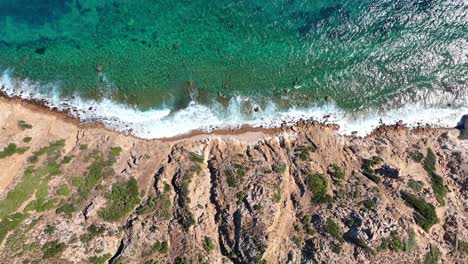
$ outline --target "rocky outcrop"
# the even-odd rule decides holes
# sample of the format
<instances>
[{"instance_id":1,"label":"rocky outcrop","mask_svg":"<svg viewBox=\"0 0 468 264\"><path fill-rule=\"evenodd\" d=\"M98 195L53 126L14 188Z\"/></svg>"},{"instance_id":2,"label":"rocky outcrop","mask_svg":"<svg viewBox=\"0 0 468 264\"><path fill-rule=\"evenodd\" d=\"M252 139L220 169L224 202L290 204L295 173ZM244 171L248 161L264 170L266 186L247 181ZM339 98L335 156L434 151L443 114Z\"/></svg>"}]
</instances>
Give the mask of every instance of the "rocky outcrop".
<instances>
[{"instance_id":1,"label":"rocky outcrop","mask_svg":"<svg viewBox=\"0 0 468 264\"><path fill-rule=\"evenodd\" d=\"M1 105L0 122L7 132L0 135L0 149L12 142L28 150L0 159L0 166L15 166L2 181L6 186L0 199L0 257L15 263L28 261L50 263L266 263L414 263L418 261L431 260L447 263L466 263L466 244L468 240L467 209L468 141L459 138L461 131L454 129L409 129L402 127L386 127L365 138L338 136L334 127L311 123L306 123L284 128L270 135L238 136L209 135L178 141L145 141L94 127L83 128L45 113L39 113L13 105ZM33 127L26 130L18 128L17 120L24 120ZM34 139L28 143L21 141L27 135Z\"/></svg>"}]
</instances>

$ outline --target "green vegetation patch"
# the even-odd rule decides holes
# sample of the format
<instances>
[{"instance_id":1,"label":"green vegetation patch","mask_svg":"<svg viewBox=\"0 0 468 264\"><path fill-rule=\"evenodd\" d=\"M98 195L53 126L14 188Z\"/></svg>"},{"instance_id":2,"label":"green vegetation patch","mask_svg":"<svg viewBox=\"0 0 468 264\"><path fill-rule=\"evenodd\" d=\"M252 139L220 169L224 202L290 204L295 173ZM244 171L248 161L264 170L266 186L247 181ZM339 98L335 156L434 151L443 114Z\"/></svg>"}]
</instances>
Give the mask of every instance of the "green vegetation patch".
<instances>
[{"instance_id":1,"label":"green vegetation patch","mask_svg":"<svg viewBox=\"0 0 468 264\"><path fill-rule=\"evenodd\" d=\"M8 233L9 232L18 228L25 219L30 216L28 214L14 213L14 214L4 217L3 217L1 222L0 223L0 244L5 238Z\"/></svg>"},{"instance_id":2,"label":"green vegetation patch","mask_svg":"<svg viewBox=\"0 0 468 264\"><path fill-rule=\"evenodd\" d=\"M325 229L326 232L332 237L342 243L344 242L344 240L341 234L341 230L340 228L332 218L328 218L326 222Z\"/></svg>"},{"instance_id":3,"label":"green vegetation patch","mask_svg":"<svg viewBox=\"0 0 468 264\"><path fill-rule=\"evenodd\" d=\"M119 157L122 151L122 148L120 147L111 147L110 151L112 156L117 157L118 155Z\"/></svg>"},{"instance_id":4,"label":"green vegetation patch","mask_svg":"<svg viewBox=\"0 0 468 264\"><path fill-rule=\"evenodd\" d=\"M88 198L92 192L92 191L96 189L104 178L114 175L114 171L111 166L115 163L115 159L110 150L107 160L102 153L98 151L94 151L86 157L85 160L87 162L91 161L91 164L89 165L85 176L77 176L72 178L72 184L77 190L75 195L73 195L58 208L56 209L56 213L59 214L63 213L68 216L71 217L73 213L81 209L84 203Z\"/></svg>"},{"instance_id":5,"label":"green vegetation patch","mask_svg":"<svg viewBox=\"0 0 468 264\"><path fill-rule=\"evenodd\" d=\"M287 168L287 164L286 163L282 163L281 165L275 167L274 170L277 173L281 173L281 174L286 172Z\"/></svg>"},{"instance_id":6,"label":"green vegetation patch","mask_svg":"<svg viewBox=\"0 0 468 264\"><path fill-rule=\"evenodd\" d=\"M94 256L90 258L89 257L89 262L92 264L102 264L106 263L106 259L107 260L112 256L109 254L104 254L106 255L98 256Z\"/></svg>"},{"instance_id":7,"label":"green vegetation patch","mask_svg":"<svg viewBox=\"0 0 468 264\"><path fill-rule=\"evenodd\" d=\"M332 202L332 198L327 193L328 182L323 174L317 173L313 174L309 173L307 176L307 184L308 188L313 194L313 196L312 201L316 203L327 203Z\"/></svg>"},{"instance_id":8,"label":"green vegetation patch","mask_svg":"<svg viewBox=\"0 0 468 264\"><path fill-rule=\"evenodd\" d=\"M376 175L374 171L374 167L380 165L383 161L380 157L376 156L374 156L370 159L368 159L364 160L362 167L364 177L365 176L374 182L378 184L378 183L382 182L382 180L380 176Z\"/></svg>"},{"instance_id":9,"label":"green vegetation patch","mask_svg":"<svg viewBox=\"0 0 468 264\"><path fill-rule=\"evenodd\" d=\"M411 179L408 182L408 187L412 189L413 191L417 193L421 191L423 188L423 184L425 184L421 181L418 181Z\"/></svg>"},{"instance_id":10,"label":"green vegetation patch","mask_svg":"<svg viewBox=\"0 0 468 264\"><path fill-rule=\"evenodd\" d=\"M305 216L302 218L303 230L304 230L306 234L310 235L314 235L316 234L316 230L312 227L311 220L312 220L311 216Z\"/></svg>"},{"instance_id":11,"label":"green vegetation patch","mask_svg":"<svg viewBox=\"0 0 468 264\"><path fill-rule=\"evenodd\" d=\"M92 240L96 237L103 234L104 233L106 229L105 230L104 226L99 226L92 224L87 229L87 233L83 234L80 236L80 240L83 242L88 242Z\"/></svg>"},{"instance_id":12,"label":"green vegetation patch","mask_svg":"<svg viewBox=\"0 0 468 264\"><path fill-rule=\"evenodd\" d=\"M56 192L57 195L64 196L69 196L70 192L70 190L68 186L64 184L63 184L59 186Z\"/></svg>"},{"instance_id":13,"label":"green vegetation patch","mask_svg":"<svg viewBox=\"0 0 468 264\"><path fill-rule=\"evenodd\" d=\"M23 138L23 142L27 143L31 142L32 138L33 137L28 136Z\"/></svg>"},{"instance_id":14,"label":"green vegetation patch","mask_svg":"<svg viewBox=\"0 0 468 264\"><path fill-rule=\"evenodd\" d=\"M423 228L427 233L433 225L439 223L439 220L436 213L434 205L428 203L421 198L413 194L403 191L401 193L402 197L408 205L415 209L414 216L415 222Z\"/></svg>"},{"instance_id":15,"label":"green vegetation patch","mask_svg":"<svg viewBox=\"0 0 468 264\"><path fill-rule=\"evenodd\" d=\"M345 177L345 173L344 169L337 165L337 164L334 163L330 165L329 173L332 178L336 181L339 181L344 179Z\"/></svg>"},{"instance_id":16,"label":"green vegetation patch","mask_svg":"<svg viewBox=\"0 0 468 264\"><path fill-rule=\"evenodd\" d=\"M5 147L3 151L0 151L0 159L2 159L13 155L17 153L18 154L22 154L29 150L29 147L26 147L18 148L16 144L15 143L11 143L6 147Z\"/></svg>"},{"instance_id":17,"label":"green vegetation patch","mask_svg":"<svg viewBox=\"0 0 468 264\"><path fill-rule=\"evenodd\" d=\"M88 145L86 144L80 144L79 147L80 150L84 150L88 149Z\"/></svg>"},{"instance_id":18,"label":"green vegetation patch","mask_svg":"<svg viewBox=\"0 0 468 264\"><path fill-rule=\"evenodd\" d=\"M62 146L56 144L58 143L53 141L46 149L55 149L51 152L43 151L35 155L38 157L47 153L44 165L37 168L30 166L23 172L23 178L6 196L3 200L0 200L0 219L12 213L16 212L20 206L30 198L32 194L36 192L36 202L27 209L46 210L51 207L53 201L47 201L46 199L47 195L48 183L51 177L60 174L60 169L56 161L60 156Z\"/></svg>"},{"instance_id":19,"label":"green vegetation patch","mask_svg":"<svg viewBox=\"0 0 468 264\"><path fill-rule=\"evenodd\" d=\"M203 242L203 246L206 251L209 252L213 251L215 247L215 246L212 239L209 237L205 237Z\"/></svg>"},{"instance_id":20,"label":"green vegetation patch","mask_svg":"<svg viewBox=\"0 0 468 264\"><path fill-rule=\"evenodd\" d=\"M53 142L49 145L41 148L33 153L33 155L28 158L28 161L32 163L36 163L37 162L39 157L45 154L47 154L47 162L54 161L56 161L61 155L61 151L63 148L65 144L65 140L60 140Z\"/></svg>"},{"instance_id":21,"label":"green vegetation patch","mask_svg":"<svg viewBox=\"0 0 468 264\"><path fill-rule=\"evenodd\" d=\"M468 242L464 241L459 241L459 243L458 247L459 251L463 253L464 254L468 255Z\"/></svg>"},{"instance_id":22,"label":"green vegetation patch","mask_svg":"<svg viewBox=\"0 0 468 264\"><path fill-rule=\"evenodd\" d=\"M101 218L107 221L117 221L129 213L140 201L138 186L136 181L133 177L126 182L118 182L113 184L111 193L106 196L107 200L107 204L105 208L101 209L98 214Z\"/></svg>"},{"instance_id":23,"label":"green vegetation patch","mask_svg":"<svg viewBox=\"0 0 468 264\"><path fill-rule=\"evenodd\" d=\"M309 155L311 151L312 152L315 152L316 150L316 148L315 147L305 146L299 146L295 148L295 155L301 159L301 160L305 161L309 161L310 159Z\"/></svg>"},{"instance_id":24,"label":"green vegetation patch","mask_svg":"<svg viewBox=\"0 0 468 264\"><path fill-rule=\"evenodd\" d=\"M151 254L157 253L162 254L166 254L169 250L169 246L166 240L161 242L162 241L157 240L151 247L150 255Z\"/></svg>"},{"instance_id":25,"label":"green vegetation patch","mask_svg":"<svg viewBox=\"0 0 468 264\"><path fill-rule=\"evenodd\" d=\"M157 217L164 220L170 220L172 216L172 203L170 197L171 187L168 183L164 183L164 187L162 192L156 197L149 197L145 204L141 207L139 213L142 214L146 214L150 212L154 212Z\"/></svg>"},{"instance_id":26,"label":"green vegetation patch","mask_svg":"<svg viewBox=\"0 0 468 264\"><path fill-rule=\"evenodd\" d=\"M43 255L43 259L47 259L59 255L65 250L66 246L64 243L58 242L58 240L53 240L55 241L49 241L44 244L42 248Z\"/></svg>"},{"instance_id":27,"label":"green vegetation patch","mask_svg":"<svg viewBox=\"0 0 468 264\"><path fill-rule=\"evenodd\" d=\"M416 150L413 150L408 153L410 158L414 161L419 163L420 162L423 160L424 156L422 153Z\"/></svg>"},{"instance_id":28,"label":"green vegetation patch","mask_svg":"<svg viewBox=\"0 0 468 264\"><path fill-rule=\"evenodd\" d=\"M423 263L426 264L438 264L440 260L441 254L441 253L437 247L438 246L432 245L430 245L430 250L426 255Z\"/></svg>"},{"instance_id":29,"label":"green vegetation patch","mask_svg":"<svg viewBox=\"0 0 468 264\"><path fill-rule=\"evenodd\" d=\"M191 159L190 157L191 161L192 161L196 163L200 163L200 164L204 162L204 157L195 153L191 153Z\"/></svg>"},{"instance_id":30,"label":"green vegetation patch","mask_svg":"<svg viewBox=\"0 0 468 264\"><path fill-rule=\"evenodd\" d=\"M34 127L30 124L29 124L23 120L19 120L17 123L17 125L20 129L24 131L24 130L28 129L32 129Z\"/></svg>"},{"instance_id":31,"label":"green vegetation patch","mask_svg":"<svg viewBox=\"0 0 468 264\"><path fill-rule=\"evenodd\" d=\"M436 156L433 151L429 148L428 148L426 157L424 158L423 163L424 168L427 172L431 178L431 185L434 192L434 196L441 206L445 206L445 195L446 197L448 191L447 190L444 184L443 178L439 175L436 172Z\"/></svg>"},{"instance_id":32,"label":"green vegetation patch","mask_svg":"<svg viewBox=\"0 0 468 264\"><path fill-rule=\"evenodd\" d=\"M364 200L362 203L365 207L366 208L369 210L373 210L377 208L377 204L374 199L369 198L369 199Z\"/></svg>"}]
</instances>

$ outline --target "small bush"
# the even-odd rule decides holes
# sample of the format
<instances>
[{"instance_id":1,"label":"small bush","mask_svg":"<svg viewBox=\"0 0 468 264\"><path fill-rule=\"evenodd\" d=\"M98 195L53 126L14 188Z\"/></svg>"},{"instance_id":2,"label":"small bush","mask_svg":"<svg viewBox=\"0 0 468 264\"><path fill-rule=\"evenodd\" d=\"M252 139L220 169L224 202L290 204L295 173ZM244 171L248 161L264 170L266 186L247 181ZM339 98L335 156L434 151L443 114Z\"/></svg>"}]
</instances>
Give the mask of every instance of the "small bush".
<instances>
[{"instance_id":1,"label":"small bush","mask_svg":"<svg viewBox=\"0 0 468 264\"><path fill-rule=\"evenodd\" d=\"M329 172L333 179L337 181L345 178L345 171L340 167L336 164L335 163L330 165L331 169L330 168Z\"/></svg>"},{"instance_id":2,"label":"small bush","mask_svg":"<svg viewBox=\"0 0 468 264\"><path fill-rule=\"evenodd\" d=\"M210 251L214 250L215 246L211 238L210 237L206 237L204 239L204 244L203 242L204 249L208 252L212 252Z\"/></svg>"},{"instance_id":3,"label":"small bush","mask_svg":"<svg viewBox=\"0 0 468 264\"><path fill-rule=\"evenodd\" d=\"M133 209L140 201L137 183L133 176L129 181L122 183L123 182L114 183L112 187L112 191L106 196L107 200L107 206L98 212L100 217L107 221L115 221L119 220Z\"/></svg>"},{"instance_id":4,"label":"small bush","mask_svg":"<svg viewBox=\"0 0 468 264\"><path fill-rule=\"evenodd\" d=\"M340 228L332 218L328 218L326 222L325 229L328 234L330 234L330 236L334 238L340 242L344 242L344 240L341 235L341 230Z\"/></svg>"},{"instance_id":5,"label":"small bush","mask_svg":"<svg viewBox=\"0 0 468 264\"><path fill-rule=\"evenodd\" d=\"M438 264L440 260L441 254L441 253L438 248L434 245L430 245L430 250L426 255L423 263L426 264Z\"/></svg>"},{"instance_id":6,"label":"small bush","mask_svg":"<svg viewBox=\"0 0 468 264\"><path fill-rule=\"evenodd\" d=\"M33 137L28 136L23 138L23 142L27 143L31 142L32 138Z\"/></svg>"},{"instance_id":7,"label":"small bush","mask_svg":"<svg viewBox=\"0 0 468 264\"><path fill-rule=\"evenodd\" d=\"M121 152L122 152L122 148L120 147L111 147L110 151L111 155L115 157L120 156Z\"/></svg>"},{"instance_id":8,"label":"small bush","mask_svg":"<svg viewBox=\"0 0 468 264\"><path fill-rule=\"evenodd\" d=\"M311 151L315 151L315 149L310 147L304 146L300 146L296 148L295 147L295 152L296 156L298 156L301 160L305 161L309 161L310 160L309 156L309 152Z\"/></svg>"},{"instance_id":9,"label":"small bush","mask_svg":"<svg viewBox=\"0 0 468 264\"><path fill-rule=\"evenodd\" d=\"M414 216L415 222L420 226L427 232L428 232L433 225L439 223L439 220L436 213L434 206L426 202L421 198L417 197L417 196L404 191L401 192L402 197L408 205L415 209Z\"/></svg>"},{"instance_id":10,"label":"small bush","mask_svg":"<svg viewBox=\"0 0 468 264\"><path fill-rule=\"evenodd\" d=\"M11 156L16 153L17 153L17 145L13 143L10 143L4 150L0 152L0 159L2 159Z\"/></svg>"},{"instance_id":11,"label":"small bush","mask_svg":"<svg viewBox=\"0 0 468 264\"><path fill-rule=\"evenodd\" d=\"M196 163L203 163L204 161L204 157L195 153L191 153L191 161L195 162Z\"/></svg>"},{"instance_id":12,"label":"small bush","mask_svg":"<svg viewBox=\"0 0 468 264\"><path fill-rule=\"evenodd\" d=\"M43 255L43 259L47 259L59 255L64 251L66 247L64 243L58 242L58 240L54 240L56 241L49 241L44 244L42 248Z\"/></svg>"},{"instance_id":13,"label":"small bush","mask_svg":"<svg viewBox=\"0 0 468 264\"><path fill-rule=\"evenodd\" d=\"M369 198L369 199L364 200L362 203L368 210L373 210L377 208L377 204L374 200Z\"/></svg>"},{"instance_id":14,"label":"small bush","mask_svg":"<svg viewBox=\"0 0 468 264\"><path fill-rule=\"evenodd\" d=\"M424 156L422 153L416 150L409 152L409 155L412 160L419 163L420 162L423 160Z\"/></svg>"},{"instance_id":15,"label":"small bush","mask_svg":"<svg viewBox=\"0 0 468 264\"><path fill-rule=\"evenodd\" d=\"M88 242L92 240L96 237L104 233L105 232L105 228L102 226L97 226L93 224L87 228L87 233L84 234L80 236L80 240L83 242Z\"/></svg>"},{"instance_id":16,"label":"small bush","mask_svg":"<svg viewBox=\"0 0 468 264\"><path fill-rule=\"evenodd\" d=\"M312 197L313 202L318 203L328 203L332 201L332 199L327 193L327 189L328 183L324 175L322 174L317 173L313 174L309 174L307 177L307 184L308 188L313 194L313 199Z\"/></svg>"},{"instance_id":17,"label":"small bush","mask_svg":"<svg viewBox=\"0 0 468 264\"><path fill-rule=\"evenodd\" d=\"M70 191L67 185L64 184L62 185L58 188L56 192L58 194L56 195L64 196L68 196L70 193Z\"/></svg>"},{"instance_id":18,"label":"small bush","mask_svg":"<svg viewBox=\"0 0 468 264\"><path fill-rule=\"evenodd\" d=\"M165 241L160 242L162 241L157 240L152 246L151 251L151 253L157 253L155 252L162 254L166 254L169 250L169 246L167 242Z\"/></svg>"},{"instance_id":19,"label":"small bush","mask_svg":"<svg viewBox=\"0 0 468 264\"><path fill-rule=\"evenodd\" d=\"M458 244L459 251L463 253L464 254L468 255L468 242L464 241L459 241L459 246Z\"/></svg>"},{"instance_id":20,"label":"small bush","mask_svg":"<svg viewBox=\"0 0 468 264\"><path fill-rule=\"evenodd\" d=\"M79 147L80 150L84 150L88 149L88 145L86 144L80 144Z\"/></svg>"},{"instance_id":21,"label":"small bush","mask_svg":"<svg viewBox=\"0 0 468 264\"><path fill-rule=\"evenodd\" d=\"M23 120L19 120L17 123L18 127L22 130L24 131L24 130L28 129L32 129L33 126L27 123Z\"/></svg>"},{"instance_id":22,"label":"small bush","mask_svg":"<svg viewBox=\"0 0 468 264\"><path fill-rule=\"evenodd\" d=\"M109 254L104 254L106 255L98 256L94 256L89 259L89 262L92 264L103 264L112 256Z\"/></svg>"},{"instance_id":23,"label":"small bush","mask_svg":"<svg viewBox=\"0 0 468 264\"><path fill-rule=\"evenodd\" d=\"M431 178L431 186L434 192L434 196L441 206L445 206L445 202L444 200L446 195L448 191L445 187L442 177L436 173L436 164L437 162L436 157L433 151L429 148L428 148L426 157L424 158L423 162L423 166Z\"/></svg>"},{"instance_id":24,"label":"small bush","mask_svg":"<svg viewBox=\"0 0 468 264\"><path fill-rule=\"evenodd\" d=\"M232 188L237 186L237 180L234 176L233 172L229 169L228 169L226 170L225 171L226 181L228 185L228 186Z\"/></svg>"},{"instance_id":25,"label":"small bush","mask_svg":"<svg viewBox=\"0 0 468 264\"><path fill-rule=\"evenodd\" d=\"M283 173L285 172L287 168L287 164L283 163L282 165L278 166L277 165L274 169L274 171L277 173Z\"/></svg>"},{"instance_id":26,"label":"small bush","mask_svg":"<svg viewBox=\"0 0 468 264\"><path fill-rule=\"evenodd\" d=\"M408 186L415 192L420 192L423 188L423 182L414 180L412 179L411 178L408 182Z\"/></svg>"},{"instance_id":27,"label":"small bush","mask_svg":"<svg viewBox=\"0 0 468 264\"><path fill-rule=\"evenodd\" d=\"M383 161L380 157L374 156L370 159L366 160L364 160L362 167L364 176L365 176L374 182L378 184L379 183L382 181L381 177L377 176L374 171L373 167L381 164Z\"/></svg>"},{"instance_id":28,"label":"small bush","mask_svg":"<svg viewBox=\"0 0 468 264\"><path fill-rule=\"evenodd\" d=\"M237 203L237 205L240 205L245 196L245 193L242 191L240 191L236 193Z\"/></svg>"}]
</instances>

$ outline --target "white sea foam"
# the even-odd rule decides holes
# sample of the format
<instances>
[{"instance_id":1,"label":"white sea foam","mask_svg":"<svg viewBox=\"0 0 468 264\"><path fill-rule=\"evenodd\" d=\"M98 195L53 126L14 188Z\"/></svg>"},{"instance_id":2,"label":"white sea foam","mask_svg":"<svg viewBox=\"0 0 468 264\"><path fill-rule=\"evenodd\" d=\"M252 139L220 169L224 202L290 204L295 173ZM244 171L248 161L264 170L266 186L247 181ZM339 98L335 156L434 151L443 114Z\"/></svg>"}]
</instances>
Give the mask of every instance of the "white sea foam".
<instances>
[{"instance_id":1,"label":"white sea foam","mask_svg":"<svg viewBox=\"0 0 468 264\"><path fill-rule=\"evenodd\" d=\"M247 116L241 112L242 102L249 99L238 97L231 98L228 108L214 104L208 107L193 101L186 108L173 112L169 109L154 109L142 111L134 107L123 104L104 98L100 100L84 100L78 96L62 97L56 84L40 85L31 81L14 79L11 71L5 71L0 78L1 91L11 97L16 96L29 100L43 100L48 107L54 107L62 111L68 111L71 116L79 118L82 122L100 122L109 128L119 131L129 132L138 137L151 139L176 136L195 130L202 130L209 131L222 128L235 128L241 125L249 125L255 127L277 127L284 123L292 124L302 119L308 120L312 119L322 122L338 124L340 128L339 133L346 134L356 133L363 136L369 133L381 124L394 124L401 121L409 126L416 126L420 124L441 127L454 127L462 115L468 113L468 104L461 96L461 105L459 101L456 107L438 106L429 106L425 103L415 104L406 104L395 109L367 109L352 113L344 111L332 104L318 106L305 109L293 108L286 111L280 110L273 104L267 105L263 110ZM441 96L437 92L430 95L426 95L426 99L433 101L437 99L428 97Z\"/></svg>"}]
</instances>

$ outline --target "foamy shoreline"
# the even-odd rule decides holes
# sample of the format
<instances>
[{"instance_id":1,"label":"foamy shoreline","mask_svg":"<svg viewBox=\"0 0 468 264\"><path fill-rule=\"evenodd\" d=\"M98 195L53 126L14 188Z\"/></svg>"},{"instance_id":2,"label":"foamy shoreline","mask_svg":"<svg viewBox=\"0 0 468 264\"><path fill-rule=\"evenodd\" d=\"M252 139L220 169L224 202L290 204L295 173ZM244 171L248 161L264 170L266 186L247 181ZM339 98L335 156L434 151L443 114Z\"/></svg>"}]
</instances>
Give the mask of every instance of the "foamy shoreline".
<instances>
[{"instance_id":1,"label":"foamy shoreline","mask_svg":"<svg viewBox=\"0 0 468 264\"><path fill-rule=\"evenodd\" d=\"M104 98L99 101L95 100L85 100L77 96L66 99L61 98L57 92L53 90L46 93L38 85L27 80L12 79L8 72L4 72L0 79L0 92L3 97L30 102L35 105L64 114L84 124L94 124L98 123L109 129L144 139L159 139L186 138L192 135L239 133L235 131L257 131L265 129L276 129L285 126L291 126L301 122L317 122L328 125L336 125L338 133L344 135L366 136L382 125L404 125L410 128L421 127L433 127L446 128L455 127L462 116L468 112L468 107L428 107L408 104L400 108L384 110L367 109L357 113L350 113L340 109L333 104L324 105L302 109L290 109L286 111L278 110L275 105L271 105L247 118L242 115L240 102L244 98L231 98L228 108L208 106L203 105L193 101L185 108L172 113L170 109L154 109L145 111Z\"/></svg>"}]
</instances>

